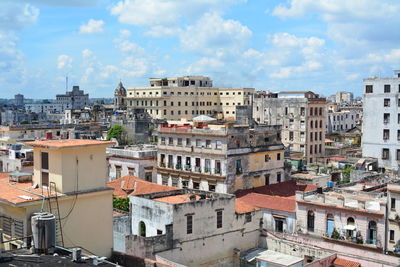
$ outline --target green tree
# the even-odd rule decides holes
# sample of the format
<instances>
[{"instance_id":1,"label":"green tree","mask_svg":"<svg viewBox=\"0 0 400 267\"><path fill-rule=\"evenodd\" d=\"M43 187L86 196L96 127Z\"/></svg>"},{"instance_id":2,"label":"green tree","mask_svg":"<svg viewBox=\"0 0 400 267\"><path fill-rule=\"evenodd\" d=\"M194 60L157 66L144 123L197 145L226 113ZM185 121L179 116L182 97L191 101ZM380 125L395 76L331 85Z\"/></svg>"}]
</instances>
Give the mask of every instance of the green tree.
<instances>
[{"instance_id":1,"label":"green tree","mask_svg":"<svg viewBox=\"0 0 400 267\"><path fill-rule=\"evenodd\" d=\"M116 198L114 195L113 198L113 208L124 211L129 212L129 198Z\"/></svg>"},{"instance_id":2,"label":"green tree","mask_svg":"<svg viewBox=\"0 0 400 267\"><path fill-rule=\"evenodd\" d=\"M108 130L107 135L107 140L112 140L110 139L115 138L119 141L117 142L121 142L123 136L124 130L122 126L120 125L114 125Z\"/></svg>"},{"instance_id":3,"label":"green tree","mask_svg":"<svg viewBox=\"0 0 400 267\"><path fill-rule=\"evenodd\" d=\"M353 166L346 166L343 171L343 173L342 171L344 179L349 180L350 178L350 174L351 170L353 170L356 168Z\"/></svg>"}]
</instances>

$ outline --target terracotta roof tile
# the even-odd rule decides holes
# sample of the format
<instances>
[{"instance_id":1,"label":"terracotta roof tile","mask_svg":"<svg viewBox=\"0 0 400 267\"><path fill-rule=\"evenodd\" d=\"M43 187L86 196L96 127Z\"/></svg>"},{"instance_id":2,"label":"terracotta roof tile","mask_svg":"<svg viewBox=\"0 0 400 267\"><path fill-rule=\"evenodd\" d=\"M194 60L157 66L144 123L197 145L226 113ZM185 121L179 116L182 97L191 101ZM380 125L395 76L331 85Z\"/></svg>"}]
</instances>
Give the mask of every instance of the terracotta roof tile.
<instances>
[{"instance_id":1,"label":"terracotta roof tile","mask_svg":"<svg viewBox=\"0 0 400 267\"><path fill-rule=\"evenodd\" d=\"M131 195L135 195L151 193L158 192L175 190L180 188L162 185L146 181L137 177L130 175L126 176L122 177L107 183L107 186L114 189L113 194L118 198L125 198Z\"/></svg>"},{"instance_id":2,"label":"terracotta roof tile","mask_svg":"<svg viewBox=\"0 0 400 267\"><path fill-rule=\"evenodd\" d=\"M333 264L337 266L350 267L359 267L360 265L361 264L353 261L347 260L340 258L336 258L333 262Z\"/></svg>"},{"instance_id":3,"label":"terracotta roof tile","mask_svg":"<svg viewBox=\"0 0 400 267\"><path fill-rule=\"evenodd\" d=\"M48 197L47 190L43 190L38 188L34 189L32 187L32 183L30 182L21 183L13 182L9 182L9 173L0 173L0 201L2 201L17 205L18 204L40 200L44 199L36 194L43 195ZM27 192L26 191L32 192L32 194Z\"/></svg>"},{"instance_id":4,"label":"terracotta roof tile","mask_svg":"<svg viewBox=\"0 0 400 267\"><path fill-rule=\"evenodd\" d=\"M244 202L246 203L246 204L260 208L278 211L293 213L296 211L296 200L293 198L284 197L267 195L265 194L253 193L249 193L237 199Z\"/></svg>"},{"instance_id":5,"label":"terracotta roof tile","mask_svg":"<svg viewBox=\"0 0 400 267\"><path fill-rule=\"evenodd\" d=\"M255 206L251 205L248 203L238 198L236 199L235 200L235 209L236 213L241 214L251 212L258 210L260 210L261 209Z\"/></svg>"},{"instance_id":6,"label":"terracotta roof tile","mask_svg":"<svg viewBox=\"0 0 400 267\"><path fill-rule=\"evenodd\" d=\"M115 144L115 142L109 141L91 140L83 139L63 139L59 140L51 140L37 141L25 142L26 145L35 147L52 148L60 149L61 148L85 147L88 146L107 145L111 145Z\"/></svg>"}]
</instances>

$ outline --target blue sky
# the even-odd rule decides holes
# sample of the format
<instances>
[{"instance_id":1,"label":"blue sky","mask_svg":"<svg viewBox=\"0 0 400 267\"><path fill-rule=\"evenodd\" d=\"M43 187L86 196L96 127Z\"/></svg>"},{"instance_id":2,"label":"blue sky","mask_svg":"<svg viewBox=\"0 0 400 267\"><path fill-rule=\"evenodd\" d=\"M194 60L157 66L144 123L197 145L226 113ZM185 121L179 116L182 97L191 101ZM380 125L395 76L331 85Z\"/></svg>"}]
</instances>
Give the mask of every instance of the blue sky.
<instances>
[{"instance_id":1,"label":"blue sky","mask_svg":"<svg viewBox=\"0 0 400 267\"><path fill-rule=\"evenodd\" d=\"M400 69L400 1L364 0L290 0L286 1L272 0L105 0L46 0L18 1L0 0L0 98L9 98L19 92L30 98L54 98L55 94L65 91L65 76L69 76L69 86L79 85L93 97L111 97L120 78L126 87L148 85L148 77L162 77L192 75L207 75L213 79L216 86L237 87L253 87L259 90L311 90L324 95L330 95L337 91L351 91L358 95L362 93L362 79L371 76L392 76L393 69Z\"/></svg>"}]
</instances>

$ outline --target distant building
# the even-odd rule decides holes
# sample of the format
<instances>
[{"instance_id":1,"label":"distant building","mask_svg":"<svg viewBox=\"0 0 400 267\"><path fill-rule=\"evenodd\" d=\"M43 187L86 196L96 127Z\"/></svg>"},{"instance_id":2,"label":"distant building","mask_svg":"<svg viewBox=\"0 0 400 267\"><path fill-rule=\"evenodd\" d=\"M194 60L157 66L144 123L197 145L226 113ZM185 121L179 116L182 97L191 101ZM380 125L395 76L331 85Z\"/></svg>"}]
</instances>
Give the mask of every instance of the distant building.
<instances>
[{"instance_id":1,"label":"distant building","mask_svg":"<svg viewBox=\"0 0 400 267\"><path fill-rule=\"evenodd\" d=\"M114 180L127 175L132 175L140 178L146 181L152 182L156 182L156 170L157 148L155 145L139 145L135 146L131 146L124 148L107 148L107 157L109 169L109 174L110 180Z\"/></svg>"},{"instance_id":2,"label":"distant building","mask_svg":"<svg viewBox=\"0 0 400 267\"><path fill-rule=\"evenodd\" d=\"M125 137L127 142L135 144L136 143L147 143L149 140L149 127L151 122L151 118L147 112L142 108L133 108L128 110L120 112L116 111L111 117L111 122L110 120L111 125L119 125L123 126L126 135Z\"/></svg>"},{"instance_id":3,"label":"distant building","mask_svg":"<svg viewBox=\"0 0 400 267\"><path fill-rule=\"evenodd\" d=\"M400 185L392 183L387 185L388 199L388 207L387 224L388 230L387 247L389 251L394 251L399 252L400 250L400 211Z\"/></svg>"},{"instance_id":4,"label":"distant building","mask_svg":"<svg viewBox=\"0 0 400 267\"><path fill-rule=\"evenodd\" d=\"M395 77L391 78L378 78L376 77L364 79L364 108L363 127L362 148L364 157L377 157L379 161L379 166L395 170L399 170L400 152L400 130L399 125L400 121L400 117L398 109L399 103L399 95L400 71L395 71Z\"/></svg>"},{"instance_id":5,"label":"distant building","mask_svg":"<svg viewBox=\"0 0 400 267\"><path fill-rule=\"evenodd\" d=\"M259 123L270 125L282 125L282 141L285 146L289 148L291 152L301 152L307 163L312 163L316 162L318 158L325 156L325 148L326 112L326 99L310 91L284 91L276 93L266 93L261 92L256 94L254 98L253 111L254 119Z\"/></svg>"},{"instance_id":6,"label":"distant building","mask_svg":"<svg viewBox=\"0 0 400 267\"><path fill-rule=\"evenodd\" d=\"M337 92L335 96L335 102L338 104L342 104L347 103L349 104L353 102L353 93L349 92Z\"/></svg>"},{"instance_id":7,"label":"distant building","mask_svg":"<svg viewBox=\"0 0 400 267\"><path fill-rule=\"evenodd\" d=\"M20 144L14 144L6 152L1 152L0 157L0 172L13 172L15 171L30 172L33 165L33 150L29 148L24 147Z\"/></svg>"},{"instance_id":8,"label":"distant building","mask_svg":"<svg viewBox=\"0 0 400 267\"><path fill-rule=\"evenodd\" d=\"M213 82L209 77L201 76L183 76L185 77L167 78L149 78L150 86L144 87L136 87L128 88L127 99L128 108L143 108L153 119L170 120L178 120L182 118L190 119L200 115L205 115L222 118L229 120L236 120L236 106L247 105L251 105L254 88L223 88L213 87Z\"/></svg>"},{"instance_id":9,"label":"distant building","mask_svg":"<svg viewBox=\"0 0 400 267\"><path fill-rule=\"evenodd\" d=\"M57 103L28 103L30 104L25 104L25 110L30 113L61 113L62 111L65 107L63 104Z\"/></svg>"},{"instance_id":10,"label":"distant building","mask_svg":"<svg viewBox=\"0 0 400 267\"><path fill-rule=\"evenodd\" d=\"M331 111L333 112L328 111L327 116L327 134L338 133L343 133L353 128L357 125L357 115L355 111Z\"/></svg>"},{"instance_id":11,"label":"distant building","mask_svg":"<svg viewBox=\"0 0 400 267\"><path fill-rule=\"evenodd\" d=\"M216 125L211 124L194 126L188 124L180 125L161 125L158 129L157 183L172 186L176 186L184 188L190 188L223 193L231 193L238 189L248 188L280 182L285 180L284 165L284 150L281 142L279 126L259 126L252 128L248 126Z\"/></svg>"},{"instance_id":12,"label":"distant building","mask_svg":"<svg viewBox=\"0 0 400 267\"><path fill-rule=\"evenodd\" d=\"M123 82L120 82L114 92L114 109L117 110L122 110L126 109L127 105L127 101L126 96L127 96L127 92L122 83Z\"/></svg>"},{"instance_id":13,"label":"distant building","mask_svg":"<svg viewBox=\"0 0 400 267\"><path fill-rule=\"evenodd\" d=\"M72 91L68 92L65 93L67 94L57 94L56 97L56 103L62 105L62 109L61 112L64 112L64 110L69 109L82 109L87 105L89 104L89 94L85 94L84 91L79 89L79 86L73 86Z\"/></svg>"},{"instance_id":14,"label":"distant building","mask_svg":"<svg viewBox=\"0 0 400 267\"><path fill-rule=\"evenodd\" d=\"M16 94L14 97L15 105L18 107L24 107L24 95L20 94Z\"/></svg>"}]
</instances>

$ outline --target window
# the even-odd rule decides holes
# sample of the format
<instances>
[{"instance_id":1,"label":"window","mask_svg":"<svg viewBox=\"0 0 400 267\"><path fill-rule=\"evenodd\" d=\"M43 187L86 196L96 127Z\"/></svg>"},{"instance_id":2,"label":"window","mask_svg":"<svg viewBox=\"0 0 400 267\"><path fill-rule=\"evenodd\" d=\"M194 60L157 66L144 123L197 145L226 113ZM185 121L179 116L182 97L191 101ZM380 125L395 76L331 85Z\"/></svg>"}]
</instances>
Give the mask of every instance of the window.
<instances>
[{"instance_id":1,"label":"window","mask_svg":"<svg viewBox=\"0 0 400 267\"><path fill-rule=\"evenodd\" d=\"M206 148L211 148L211 140L206 140Z\"/></svg>"},{"instance_id":2,"label":"window","mask_svg":"<svg viewBox=\"0 0 400 267\"><path fill-rule=\"evenodd\" d=\"M49 163L48 152L41 152L41 168L45 170L48 170L49 166Z\"/></svg>"},{"instance_id":3,"label":"window","mask_svg":"<svg viewBox=\"0 0 400 267\"><path fill-rule=\"evenodd\" d=\"M281 159L281 153L277 153L277 160L280 161Z\"/></svg>"},{"instance_id":4,"label":"window","mask_svg":"<svg viewBox=\"0 0 400 267\"><path fill-rule=\"evenodd\" d=\"M389 149L385 148L383 149L382 150L382 159L384 160L388 160L389 158Z\"/></svg>"},{"instance_id":5,"label":"window","mask_svg":"<svg viewBox=\"0 0 400 267\"><path fill-rule=\"evenodd\" d=\"M289 133L289 140L292 141L294 140L294 134L291 130Z\"/></svg>"},{"instance_id":6,"label":"window","mask_svg":"<svg viewBox=\"0 0 400 267\"><path fill-rule=\"evenodd\" d=\"M130 175L134 176L135 174L135 168L129 167L128 166L128 171L129 175Z\"/></svg>"},{"instance_id":7,"label":"window","mask_svg":"<svg viewBox=\"0 0 400 267\"><path fill-rule=\"evenodd\" d=\"M309 232L314 232L314 212L310 210L309 212L308 210L307 217L307 228Z\"/></svg>"},{"instance_id":8,"label":"window","mask_svg":"<svg viewBox=\"0 0 400 267\"><path fill-rule=\"evenodd\" d=\"M390 99L386 98L384 100L384 107L390 107Z\"/></svg>"},{"instance_id":9,"label":"window","mask_svg":"<svg viewBox=\"0 0 400 267\"><path fill-rule=\"evenodd\" d=\"M270 160L270 156L267 154L265 154L265 162L268 162Z\"/></svg>"},{"instance_id":10,"label":"window","mask_svg":"<svg viewBox=\"0 0 400 267\"><path fill-rule=\"evenodd\" d=\"M223 215L222 212L224 211L220 210L218 211L217 212L217 228L222 228L222 222L223 224L222 219L223 219L222 216Z\"/></svg>"},{"instance_id":11,"label":"window","mask_svg":"<svg viewBox=\"0 0 400 267\"><path fill-rule=\"evenodd\" d=\"M400 160L400 149L397 149L396 152L396 160Z\"/></svg>"},{"instance_id":12,"label":"window","mask_svg":"<svg viewBox=\"0 0 400 267\"><path fill-rule=\"evenodd\" d=\"M246 213L245 216L245 222L251 222L252 221L252 217L251 213Z\"/></svg>"},{"instance_id":13,"label":"window","mask_svg":"<svg viewBox=\"0 0 400 267\"><path fill-rule=\"evenodd\" d=\"M373 93L373 85L366 85L365 89L365 93Z\"/></svg>"},{"instance_id":14,"label":"window","mask_svg":"<svg viewBox=\"0 0 400 267\"><path fill-rule=\"evenodd\" d=\"M173 138L171 137L168 138L168 143L169 145L173 145Z\"/></svg>"},{"instance_id":15,"label":"window","mask_svg":"<svg viewBox=\"0 0 400 267\"><path fill-rule=\"evenodd\" d=\"M397 140L400 141L400 130L397 130Z\"/></svg>"},{"instance_id":16,"label":"window","mask_svg":"<svg viewBox=\"0 0 400 267\"><path fill-rule=\"evenodd\" d=\"M390 133L389 129L384 129L383 132L383 140L388 140L389 139L389 135Z\"/></svg>"},{"instance_id":17,"label":"window","mask_svg":"<svg viewBox=\"0 0 400 267\"><path fill-rule=\"evenodd\" d=\"M241 159L237 159L239 160L236 160L236 174L242 174L243 172L242 173Z\"/></svg>"},{"instance_id":18,"label":"window","mask_svg":"<svg viewBox=\"0 0 400 267\"><path fill-rule=\"evenodd\" d=\"M218 160L216 160L215 163L215 174L221 174L221 162Z\"/></svg>"},{"instance_id":19,"label":"window","mask_svg":"<svg viewBox=\"0 0 400 267\"><path fill-rule=\"evenodd\" d=\"M221 149L222 147L222 142L220 140L216 140L216 149Z\"/></svg>"},{"instance_id":20,"label":"window","mask_svg":"<svg viewBox=\"0 0 400 267\"><path fill-rule=\"evenodd\" d=\"M115 166L116 172L116 177L117 179L121 177L121 173L122 167L120 166Z\"/></svg>"},{"instance_id":21,"label":"window","mask_svg":"<svg viewBox=\"0 0 400 267\"><path fill-rule=\"evenodd\" d=\"M313 140L313 132L310 132L310 142L314 141Z\"/></svg>"},{"instance_id":22,"label":"window","mask_svg":"<svg viewBox=\"0 0 400 267\"><path fill-rule=\"evenodd\" d=\"M395 198L391 198L391 210L396 210L396 199Z\"/></svg>"},{"instance_id":23,"label":"window","mask_svg":"<svg viewBox=\"0 0 400 267\"><path fill-rule=\"evenodd\" d=\"M191 146L191 142L190 138L186 138L186 146Z\"/></svg>"},{"instance_id":24,"label":"window","mask_svg":"<svg viewBox=\"0 0 400 267\"><path fill-rule=\"evenodd\" d=\"M188 215L186 216L187 226L187 234L192 234L193 230L193 215Z\"/></svg>"},{"instance_id":25,"label":"window","mask_svg":"<svg viewBox=\"0 0 400 267\"><path fill-rule=\"evenodd\" d=\"M196 147L201 147L201 139L196 139Z\"/></svg>"},{"instance_id":26,"label":"window","mask_svg":"<svg viewBox=\"0 0 400 267\"><path fill-rule=\"evenodd\" d=\"M283 232L283 230L284 220L282 219L275 218L275 231L278 232Z\"/></svg>"},{"instance_id":27,"label":"window","mask_svg":"<svg viewBox=\"0 0 400 267\"><path fill-rule=\"evenodd\" d=\"M375 221L370 221L368 225L367 238L367 244L371 244L375 245L376 243L377 225Z\"/></svg>"},{"instance_id":28,"label":"window","mask_svg":"<svg viewBox=\"0 0 400 267\"><path fill-rule=\"evenodd\" d=\"M281 181L281 174L279 171L277 174L277 183L280 183Z\"/></svg>"},{"instance_id":29,"label":"window","mask_svg":"<svg viewBox=\"0 0 400 267\"><path fill-rule=\"evenodd\" d=\"M390 93L391 89L390 84L385 84L384 87L384 93Z\"/></svg>"},{"instance_id":30,"label":"window","mask_svg":"<svg viewBox=\"0 0 400 267\"><path fill-rule=\"evenodd\" d=\"M265 176L265 185L269 185L270 183L270 174L265 174L264 178Z\"/></svg>"},{"instance_id":31,"label":"window","mask_svg":"<svg viewBox=\"0 0 400 267\"><path fill-rule=\"evenodd\" d=\"M177 144L178 146L182 146L182 138L178 138L177 140Z\"/></svg>"},{"instance_id":32,"label":"window","mask_svg":"<svg viewBox=\"0 0 400 267\"><path fill-rule=\"evenodd\" d=\"M389 240L393 242L394 242L395 238L395 231L394 230L390 230L390 235Z\"/></svg>"},{"instance_id":33,"label":"window","mask_svg":"<svg viewBox=\"0 0 400 267\"><path fill-rule=\"evenodd\" d=\"M384 118L384 123L387 124L390 122L390 113L384 113L384 117L383 120Z\"/></svg>"}]
</instances>

